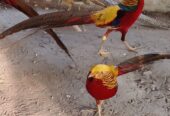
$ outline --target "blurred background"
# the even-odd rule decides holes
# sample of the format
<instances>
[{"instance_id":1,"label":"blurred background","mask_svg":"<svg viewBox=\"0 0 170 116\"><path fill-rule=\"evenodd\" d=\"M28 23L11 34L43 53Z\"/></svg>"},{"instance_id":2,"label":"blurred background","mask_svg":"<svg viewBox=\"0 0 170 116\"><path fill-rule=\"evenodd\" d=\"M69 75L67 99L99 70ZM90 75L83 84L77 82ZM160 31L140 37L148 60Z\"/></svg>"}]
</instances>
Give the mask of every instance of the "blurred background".
<instances>
[{"instance_id":1,"label":"blurred background","mask_svg":"<svg viewBox=\"0 0 170 116\"><path fill-rule=\"evenodd\" d=\"M170 10L170 0L145 0L145 11L149 11L164 12L169 12ZM33 5L38 6L36 5L44 7L51 6L56 6L56 5L61 3L63 1L61 0L24 0L27 2L31 4L35 4ZM82 1L86 3L89 3L89 0L74 0L80 2ZM66 0L64 1L68 1L70 0ZM117 1L119 0L114 0Z\"/></svg>"}]
</instances>

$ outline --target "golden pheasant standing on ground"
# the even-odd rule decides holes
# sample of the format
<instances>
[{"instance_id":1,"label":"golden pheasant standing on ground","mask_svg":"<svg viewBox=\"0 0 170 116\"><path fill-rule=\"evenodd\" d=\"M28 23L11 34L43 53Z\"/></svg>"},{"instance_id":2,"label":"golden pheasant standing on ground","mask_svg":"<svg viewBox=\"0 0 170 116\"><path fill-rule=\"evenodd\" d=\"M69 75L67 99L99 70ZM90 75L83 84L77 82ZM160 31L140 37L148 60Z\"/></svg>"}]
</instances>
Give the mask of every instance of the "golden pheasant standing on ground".
<instances>
[{"instance_id":1,"label":"golden pheasant standing on ground","mask_svg":"<svg viewBox=\"0 0 170 116\"><path fill-rule=\"evenodd\" d=\"M114 65L98 64L92 67L87 77L86 86L87 90L91 96L95 98L99 114L99 116L101 116L101 109L102 101L110 98L114 96L116 93L118 89L117 77L126 73L131 72L140 68L145 64L158 60L163 59L170 59L170 53L150 53L152 54L147 54L135 57L127 60L115 66Z\"/></svg>"},{"instance_id":2,"label":"golden pheasant standing on ground","mask_svg":"<svg viewBox=\"0 0 170 116\"><path fill-rule=\"evenodd\" d=\"M33 8L28 5L22 0L0 0L1 3L1 1L14 7L25 14L29 17L32 17L40 15L33 9ZM72 59L71 55L70 54L68 49L67 48L57 35L52 29L49 29L45 30L55 41L59 46L60 48L64 50L67 55Z\"/></svg>"},{"instance_id":3,"label":"golden pheasant standing on ground","mask_svg":"<svg viewBox=\"0 0 170 116\"><path fill-rule=\"evenodd\" d=\"M103 37L102 42L100 49L101 49L99 53L104 53L102 50L103 43L106 41L108 36L110 32L115 31L119 31L123 34L122 35L121 39L128 49L135 52L135 48L131 47L125 39L126 34L128 30L134 23L137 19L141 13L144 5L144 0L122 0L118 5L114 5L106 8L103 10L96 12L94 12L90 13L86 11L84 12L72 12L74 11L66 12L58 12L50 13L39 16L34 17L31 19L26 20L12 27L0 34L0 38L4 38L6 36L11 34L25 29L42 27L46 28L59 27L69 26L76 25L89 24L93 23L97 25L95 26L102 27L109 27L109 28L106 32Z\"/></svg>"}]
</instances>

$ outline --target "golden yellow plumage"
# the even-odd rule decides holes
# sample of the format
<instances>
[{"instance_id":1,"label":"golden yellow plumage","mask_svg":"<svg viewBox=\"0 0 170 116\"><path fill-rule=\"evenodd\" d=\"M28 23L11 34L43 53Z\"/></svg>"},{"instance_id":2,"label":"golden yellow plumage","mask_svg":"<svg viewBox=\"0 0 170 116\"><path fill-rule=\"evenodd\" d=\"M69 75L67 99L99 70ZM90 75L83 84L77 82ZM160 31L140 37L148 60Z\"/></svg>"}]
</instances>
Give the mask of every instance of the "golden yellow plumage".
<instances>
[{"instance_id":1,"label":"golden yellow plumage","mask_svg":"<svg viewBox=\"0 0 170 116\"><path fill-rule=\"evenodd\" d=\"M111 66L103 64L99 64L97 65L93 67L92 66L91 73L93 76L94 74L94 78L97 79L102 80L103 85L107 87L109 89L113 89L116 85L117 87L117 81L118 69L113 65L109 65Z\"/></svg>"},{"instance_id":2,"label":"golden yellow plumage","mask_svg":"<svg viewBox=\"0 0 170 116\"><path fill-rule=\"evenodd\" d=\"M111 6L100 11L91 15L91 19L95 22L96 26L102 26L112 22L117 16L117 13L120 9L121 8L117 5L113 6Z\"/></svg>"}]
</instances>

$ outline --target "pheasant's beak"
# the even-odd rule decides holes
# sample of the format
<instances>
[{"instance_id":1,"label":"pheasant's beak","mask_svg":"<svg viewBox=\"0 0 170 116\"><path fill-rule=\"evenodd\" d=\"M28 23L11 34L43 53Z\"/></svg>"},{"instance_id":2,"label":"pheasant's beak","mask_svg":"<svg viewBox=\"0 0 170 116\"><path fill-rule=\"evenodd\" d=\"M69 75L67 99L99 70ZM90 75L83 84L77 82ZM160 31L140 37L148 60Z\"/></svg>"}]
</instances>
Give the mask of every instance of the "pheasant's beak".
<instances>
[{"instance_id":1,"label":"pheasant's beak","mask_svg":"<svg viewBox=\"0 0 170 116\"><path fill-rule=\"evenodd\" d=\"M89 73L87 77L88 80L93 80L95 76L95 75L90 72Z\"/></svg>"},{"instance_id":2,"label":"pheasant's beak","mask_svg":"<svg viewBox=\"0 0 170 116\"><path fill-rule=\"evenodd\" d=\"M94 75L90 73L88 76L88 78L93 78L94 76Z\"/></svg>"}]
</instances>

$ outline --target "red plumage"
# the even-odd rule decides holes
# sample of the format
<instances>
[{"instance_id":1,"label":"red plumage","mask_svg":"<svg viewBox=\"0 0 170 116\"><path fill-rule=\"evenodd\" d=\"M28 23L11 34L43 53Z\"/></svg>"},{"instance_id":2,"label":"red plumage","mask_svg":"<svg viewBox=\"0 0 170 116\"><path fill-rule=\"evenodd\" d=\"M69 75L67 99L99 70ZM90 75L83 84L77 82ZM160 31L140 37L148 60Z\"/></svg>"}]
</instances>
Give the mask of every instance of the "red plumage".
<instances>
[{"instance_id":1,"label":"red plumage","mask_svg":"<svg viewBox=\"0 0 170 116\"><path fill-rule=\"evenodd\" d=\"M89 92L91 96L92 96L97 100L103 100L108 99L114 96L117 92L118 86L115 87L111 89L108 89L105 85L104 87L101 80L97 80L95 79L92 81L88 79L87 78L86 85L87 91Z\"/></svg>"},{"instance_id":2,"label":"red plumage","mask_svg":"<svg viewBox=\"0 0 170 116\"><path fill-rule=\"evenodd\" d=\"M144 4L144 0L139 0L138 6L136 10L131 12L126 12L125 14L121 19L120 24L118 29L114 29L120 31L123 33L121 34L126 34L126 33L130 27L134 24L137 19L142 12ZM124 39L123 37L122 39Z\"/></svg>"}]
</instances>

